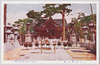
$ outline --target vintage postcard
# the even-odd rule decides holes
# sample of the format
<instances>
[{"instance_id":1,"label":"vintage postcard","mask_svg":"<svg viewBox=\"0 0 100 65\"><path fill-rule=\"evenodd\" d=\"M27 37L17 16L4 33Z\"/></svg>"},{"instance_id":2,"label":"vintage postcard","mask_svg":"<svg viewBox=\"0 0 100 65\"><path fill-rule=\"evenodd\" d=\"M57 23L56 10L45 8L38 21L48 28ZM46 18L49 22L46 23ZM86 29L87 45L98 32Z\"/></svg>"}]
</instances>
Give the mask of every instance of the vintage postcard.
<instances>
[{"instance_id":1,"label":"vintage postcard","mask_svg":"<svg viewBox=\"0 0 100 65\"><path fill-rule=\"evenodd\" d=\"M99 51L98 53L99 47L99 43L98 39L99 39L98 32L96 32L100 30L98 28L99 16L99 12L98 7L99 9L99 5L98 1L2 1L1 4L2 10L1 8L2 15L1 13L2 20L1 18L2 26L2 32L1 55L1 63L4 64L98 64L99 62Z\"/></svg>"}]
</instances>

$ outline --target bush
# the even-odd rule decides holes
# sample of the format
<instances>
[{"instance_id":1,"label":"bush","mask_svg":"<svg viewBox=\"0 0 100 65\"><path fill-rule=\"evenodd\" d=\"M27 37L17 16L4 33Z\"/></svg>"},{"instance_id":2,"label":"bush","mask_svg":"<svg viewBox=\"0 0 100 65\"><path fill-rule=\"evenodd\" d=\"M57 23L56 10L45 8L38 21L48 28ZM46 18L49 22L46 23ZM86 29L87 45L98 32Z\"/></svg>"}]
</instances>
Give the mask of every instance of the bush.
<instances>
[{"instance_id":1,"label":"bush","mask_svg":"<svg viewBox=\"0 0 100 65\"><path fill-rule=\"evenodd\" d=\"M41 44L42 46L46 44Z\"/></svg>"},{"instance_id":2,"label":"bush","mask_svg":"<svg viewBox=\"0 0 100 65\"><path fill-rule=\"evenodd\" d=\"M53 46L56 46L56 44L53 44Z\"/></svg>"},{"instance_id":3,"label":"bush","mask_svg":"<svg viewBox=\"0 0 100 65\"><path fill-rule=\"evenodd\" d=\"M61 42L58 42L58 46L61 46Z\"/></svg>"},{"instance_id":4,"label":"bush","mask_svg":"<svg viewBox=\"0 0 100 65\"><path fill-rule=\"evenodd\" d=\"M63 45L64 47L67 46L67 42L64 42Z\"/></svg>"},{"instance_id":5,"label":"bush","mask_svg":"<svg viewBox=\"0 0 100 65\"><path fill-rule=\"evenodd\" d=\"M71 47L72 46L72 42L68 42L68 46Z\"/></svg>"},{"instance_id":6,"label":"bush","mask_svg":"<svg viewBox=\"0 0 100 65\"><path fill-rule=\"evenodd\" d=\"M49 46L50 44L49 43L45 44Z\"/></svg>"},{"instance_id":7,"label":"bush","mask_svg":"<svg viewBox=\"0 0 100 65\"><path fill-rule=\"evenodd\" d=\"M29 47L32 47L32 44L29 44Z\"/></svg>"},{"instance_id":8,"label":"bush","mask_svg":"<svg viewBox=\"0 0 100 65\"><path fill-rule=\"evenodd\" d=\"M39 43L35 43L35 46L39 46Z\"/></svg>"},{"instance_id":9,"label":"bush","mask_svg":"<svg viewBox=\"0 0 100 65\"><path fill-rule=\"evenodd\" d=\"M25 42L24 47L28 47L28 44L26 43Z\"/></svg>"}]
</instances>

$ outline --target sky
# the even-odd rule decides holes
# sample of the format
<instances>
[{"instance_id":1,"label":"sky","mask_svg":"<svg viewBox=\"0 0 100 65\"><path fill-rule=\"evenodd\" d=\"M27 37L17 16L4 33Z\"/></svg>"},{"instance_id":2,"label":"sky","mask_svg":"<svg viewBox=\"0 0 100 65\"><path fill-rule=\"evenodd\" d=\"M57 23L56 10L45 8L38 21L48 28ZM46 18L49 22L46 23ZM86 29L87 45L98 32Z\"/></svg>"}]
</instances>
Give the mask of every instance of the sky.
<instances>
[{"instance_id":1,"label":"sky","mask_svg":"<svg viewBox=\"0 0 100 65\"><path fill-rule=\"evenodd\" d=\"M9 22L13 24L13 23L19 19L24 19L29 17L26 16L26 12L27 13L31 10L33 10L37 12L39 12L43 10L43 8L42 7L46 4L8 4L7 7L7 24ZM78 15L77 13L80 12L85 13L85 16L87 16L91 14L91 11L90 4L70 4L72 5L67 7L73 10L72 11L67 17L67 13L65 17L65 18L67 21L67 23L71 22L71 18L76 17L77 19ZM54 19L62 19L62 15L60 14L56 14L51 17ZM96 14L96 4L92 4L93 14ZM71 15L72 14L74 15Z\"/></svg>"}]
</instances>

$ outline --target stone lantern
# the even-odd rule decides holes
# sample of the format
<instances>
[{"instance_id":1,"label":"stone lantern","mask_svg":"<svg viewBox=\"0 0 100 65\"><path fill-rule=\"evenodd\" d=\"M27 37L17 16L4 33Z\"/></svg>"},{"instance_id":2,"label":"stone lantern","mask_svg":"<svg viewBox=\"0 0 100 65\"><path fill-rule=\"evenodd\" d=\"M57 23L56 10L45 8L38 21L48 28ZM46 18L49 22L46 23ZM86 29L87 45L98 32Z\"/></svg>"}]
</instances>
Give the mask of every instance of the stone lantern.
<instances>
[{"instance_id":1,"label":"stone lantern","mask_svg":"<svg viewBox=\"0 0 100 65\"><path fill-rule=\"evenodd\" d=\"M73 20L72 20L71 24L70 22L72 30L72 34L76 33L74 31L74 24L75 24Z\"/></svg>"},{"instance_id":2,"label":"stone lantern","mask_svg":"<svg viewBox=\"0 0 100 65\"><path fill-rule=\"evenodd\" d=\"M27 30L27 33L30 34L30 30L29 32L30 27L30 23L28 21L26 25L27 27L26 26Z\"/></svg>"},{"instance_id":3,"label":"stone lantern","mask_svg":"<svg viewBox=\"0 0 100 65\"><path fill-rule=\"evenodd\" d=\"M88 31L87 31L89 27L85 25L87 24L85 22L83 28L82 26L84 37L84 41L81 46L85 47L84 46L86 47L89 42L87 41L87 37Z\"/></svg>"},{"instance_id":4,"label":"stone lantern","mask_svg":"<svg viewBox=\"0 0 100 65\"><path fill-rule=\"evenodd\" d=\"M20 47L19 43L17 39L18 35L18 29L19 29L16 24L14 28L13 26L14 34L14 44L13 44L15 48L16 48Z\"/></svg>"},{"instance_id":5,"label":"stone lantern","mask_svg":"<svg viewBox=\"0 0 100 65\"><path fill-rule=\"evenodd\" d=\"M17 24L17 28L18 27L20 32L19 37L19 41L20 45L23 45L24 42L23 41L24 39L22 37L21 30L23 26L23 22L19 23L21 24Z\"/></svg>"},{"instance_id":6,"label":"stone lantern","mask_svg":"<svg viewBox=\"0 0 100 65\"><path fill-rule=\"evenodd\" d=\"M30 24L31 23L27 22L26 27L27 31L26 29L25 40L24 46L26 47L30 46L28 47L32 47L32 41L31 36L32 36L29 30L30 28Z\"/></svg>"},{"instance_id":7,"label":"stone lantern","mask_svg":"<svg viewBox=\"0 0 100 65\"><path fill-rule=\"evenodd\" d=\"M95 25L94 23L93 25L93 20L91 20L89 26L88 24L89 28L89 32L91 33L91 42L89 43L89 47L92 52L95 53L96 53L96 45L95 34L94 35L95 31L95 27L94 29Z\"/></svg>"},{"instance_id":8,"label":"stone lantern","mask_svg":"<svg viewBox=\"0 0 100 65\"><path fill-rule=\"evenodd\" d=\"M14 32L11 31L12 27L10 23L9 22L7 26L5 26L6 30L5 32L6 36L6 43L4 45L4 52L6 52L12 50L14 48L12 43L10 42L11 34Z\"/></svg>"},{"instance_id":9,"label":"stone lantern","mask_svg":"<svg viewBox=\"0 0 100 65\"><path fill-rule=\"evenodd\" d=\"M32 39L32 43L33 41L33 39L34 33L32 29L31 33L32 37L31 36Z\"/></svg>"},{"instance_id":10,"label":"stone lantern","mask_svg":"<svg viewBox=\"0 0 100 65\"><path fill-rule=\"evenodd\" d=\"M74 31L74 24L75 24L73 20L72 19L71 25L72 31L70 37L70 41L73 43L77 42L76 41L76 35Z\"/></svg>"},{"instance_id":11,"label":"stone lantern","mask_svg":"<svg viewBox=\"0 0 100 65\"><path fill-rule=\"evenodd\" d=\"M67 33L68 43L70 41L70 37L71 33L69 30L69 28Z\"/></svg>"},{"instance_id":12,"label":"stone lantern","mask_svg":"<svg viewBox=\"0 0 100 65\"><path fill-rule=\"evenodd\" d=\"M8 44L10 40L10 34L14 33L11 31L12 27L10 23L8 23L8 25L6 27L7 31L6 29L6 36L7 40L6 38L7 42Z\"/></svg>"},{"instance_id":13,"label":"stone lantern","mask_svg":"<svg viewBox=\"0 0 100 65\"><path fill-rule=\"evenodd\" d=\"M19 28L18 28L16 24L14 28L13 26L14 34L14 36L17 37L18 33L19 32L17 32ZM18 38L15 38L15 43L17 39Z\"/></svg>"},{"instance_id":14,"label":"stone lantern","mask_svg":"<svg viewBox=\"0 0 100 65\"><path fill-rule=\"evenodd\" d=\"M91 20L89 25L88 25L90 30L88 31L92 34L92 38L91 43L95 43L95 34L94 36L95 30L94 31L95 24L93 24L93 20Z\"/></svg>"}]
</instances>

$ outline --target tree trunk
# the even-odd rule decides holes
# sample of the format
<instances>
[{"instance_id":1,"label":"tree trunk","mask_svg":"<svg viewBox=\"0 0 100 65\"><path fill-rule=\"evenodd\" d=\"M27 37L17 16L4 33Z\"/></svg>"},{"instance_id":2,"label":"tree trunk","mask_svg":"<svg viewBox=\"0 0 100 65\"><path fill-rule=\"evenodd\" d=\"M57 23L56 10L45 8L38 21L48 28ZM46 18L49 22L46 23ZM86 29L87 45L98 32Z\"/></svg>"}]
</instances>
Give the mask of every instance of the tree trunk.
<instances>
[{"instance_id":1,"label":"tree trunk","mask_svg":"<svg viewBox=\"0 0 100 65\"><path fill-rule=\"evenodd\" d=\"M63 14L62 16L63 20L62 23L63 25L62 24L63 29L62 40L63 42L65 39L65 10L63 10Z\"/></svg>"},{"instance_id":2,"label":"tree trunk","mask_svg":"<svg viewBox=\"0 0 100 65\"><path fill-rule=\"evenodd\" d=\"M77 46L77 29L76 24L77 26L77 19L75 22L74 30L75 28L76 40L76 48Z\"/></svg>"},{"instance_id":3,"label":"tree trunk","mask_svg":"<svg viewBox=\"0 0 100 65\"><path fill-rule=\"evenodd\" d=\"M4 44L6 41L6 36L5 31L6 31L5 27L6 25L6 16L7 4L4 4Z\"/></svg>"},{"instance_id":4,"label":"tree trunk","mask_svg":"<svg viewBox=\"0 0 100 65\"><path fill-rule=\"evenodd\" d=\"M6 26L6 14L7 8L7 4L4 4L4 26Z\"/></svg>"}]
</instances>

